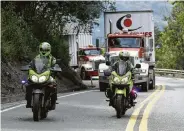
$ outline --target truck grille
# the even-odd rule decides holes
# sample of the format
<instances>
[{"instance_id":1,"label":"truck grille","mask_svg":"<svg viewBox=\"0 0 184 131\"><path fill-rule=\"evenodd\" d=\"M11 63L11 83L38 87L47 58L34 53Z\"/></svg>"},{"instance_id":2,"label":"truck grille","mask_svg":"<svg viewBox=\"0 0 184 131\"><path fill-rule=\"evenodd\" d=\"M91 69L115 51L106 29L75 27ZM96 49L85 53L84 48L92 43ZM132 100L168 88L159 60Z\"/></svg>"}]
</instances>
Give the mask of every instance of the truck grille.
<instances>
[{"instance_id":1,"label":"truck grille","mask_svg":"<svg viewBox=\"0 0 184 131\"><path fill-rule=\"evenodd\" d=\"M100 62L101 63L105 63L105 61L103 60L97 60L99 61L94 61L94 70L98 70Z\"/></svg>"}]
</instances>

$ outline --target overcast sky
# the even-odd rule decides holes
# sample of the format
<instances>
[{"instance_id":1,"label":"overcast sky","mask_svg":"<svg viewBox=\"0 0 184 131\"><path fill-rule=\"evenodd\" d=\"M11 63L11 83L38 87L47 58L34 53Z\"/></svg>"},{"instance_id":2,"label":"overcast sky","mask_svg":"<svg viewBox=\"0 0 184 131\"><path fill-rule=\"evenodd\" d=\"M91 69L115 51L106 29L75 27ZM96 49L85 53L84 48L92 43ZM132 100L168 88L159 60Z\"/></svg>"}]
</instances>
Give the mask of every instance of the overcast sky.
<instances>
[{"instance_id":1,"label":"overcast sky","mask_svg":"<svg viewBox=\"0 0 184 131\"><path fill-rule=\"evenodd\" d=\"M134 0L136 1L116 1L116 5L117 11L123 11L140 10L153 10L154 20L156 25L158 25L161 30L167 25L167 22L163 20L164 16L169 16L171 12L172 8L172 5L166 1L138 1ZM99 24L101 24L97 27L95 27L93 35L93 43L95 43L95 39L98 37L104 37L104 20L103 13L99 19Z\"/></svg>"}]
</instances>

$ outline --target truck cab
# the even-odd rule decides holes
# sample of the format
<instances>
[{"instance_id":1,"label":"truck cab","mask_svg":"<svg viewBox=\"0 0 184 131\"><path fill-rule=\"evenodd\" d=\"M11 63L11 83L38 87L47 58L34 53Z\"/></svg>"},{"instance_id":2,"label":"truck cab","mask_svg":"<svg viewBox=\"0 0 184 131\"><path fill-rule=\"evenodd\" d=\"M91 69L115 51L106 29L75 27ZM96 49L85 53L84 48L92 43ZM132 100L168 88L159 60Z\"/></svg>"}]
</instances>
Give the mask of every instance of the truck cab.
<instances>
[{"instance_id":1,"label":"truck cab","mask_svg":"<svg viewBox=\"0 0 184 131\"><path fill-rule=\"evenodd\" d=\"M90 46L83 48L79 48L78 53L78 62L79 68L78 72L83 80L89 79L91 77L98 79L98 67L100 63L105 62L105 60L104 56L101 55L101 48L95 47L94 47L90 45Z\"/></svg>"}]
</instances>

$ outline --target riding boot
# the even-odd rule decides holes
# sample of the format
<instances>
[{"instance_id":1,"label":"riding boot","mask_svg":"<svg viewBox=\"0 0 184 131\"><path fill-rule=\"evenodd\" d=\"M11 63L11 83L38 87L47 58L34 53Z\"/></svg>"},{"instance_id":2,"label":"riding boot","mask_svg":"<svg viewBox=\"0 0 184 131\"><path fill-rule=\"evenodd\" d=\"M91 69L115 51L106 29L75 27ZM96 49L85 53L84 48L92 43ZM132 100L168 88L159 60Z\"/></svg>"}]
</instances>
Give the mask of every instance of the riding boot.
<instances>
[{"instance_id":1,"label":"riding boot","mask_svg":"<svg viewBox=\"0 0 184 131\"><path fill-rule=\"evenodd\" d=\"M26 89L26 94L25 98L27 101L26 108L31 108L31 104L32 96L32 88L29 86L27 86Z\"/></svg>"},{"instance_id":2,"label":"riding boot","mask_svg":"<svg viewBox=\"0 0 184 131\"><path fill-rule=\"evenodd\" d=\"M54 93L51 97L51 105L50 110L55 110L56 106L57 94L58 93Z\"/></svg>"}]
</instances>

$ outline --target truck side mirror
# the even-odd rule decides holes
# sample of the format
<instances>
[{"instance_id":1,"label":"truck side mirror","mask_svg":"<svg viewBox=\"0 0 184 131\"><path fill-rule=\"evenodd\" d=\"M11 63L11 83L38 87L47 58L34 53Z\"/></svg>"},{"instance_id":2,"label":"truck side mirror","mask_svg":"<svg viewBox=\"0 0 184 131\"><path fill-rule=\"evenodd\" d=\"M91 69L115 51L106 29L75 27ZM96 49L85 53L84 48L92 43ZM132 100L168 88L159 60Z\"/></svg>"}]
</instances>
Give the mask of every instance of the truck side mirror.
<instances>
[{"instance_id":1,"label":"truck side mirror","mask_svg":"<svg viewBox=\"0 0 184 131\"><path fill-rule=\"evenodd\" d=\"M110 56L111 55L107 52L106 51L105 55L108 59Z\"/></svg>"},{"instance_id":2,"label":"truck side mirror","mask_svg":"<svg viewBox=\"0 0 184 131\"><path fill-rule=\"evenodd\" d=\"M142 39L141 46L142 47L144 47L144 39Z\"/></svg>"},{"instance_id":3,"label":"truck side mirror","mask_svg":"<svg viewBox=\"0 0 184 131\"><path fill-rule=\"evenodd\" d=\"M106 65L110 66L111 64L111 62L110 61L106 61Z\"/></svg>"},{"instance_id":4,"label":"truck side mirror","mask_svg":"<svg viewBox=\"0 0 184 131\"><path fill-rule=\"evenodd\" d=\"M96 47L99 48L99 39L96 39Z\"/></svg>"},{"instance_id":5,"label":"truck side mirror","mask_svg":"<svg viewBox=\"0 0 184 131\"><path fill-rule=\"evenodd\" d=\"M141 68L141 65L140 64L136 64L135 68Z\"/></svg>"}]
</instances>

